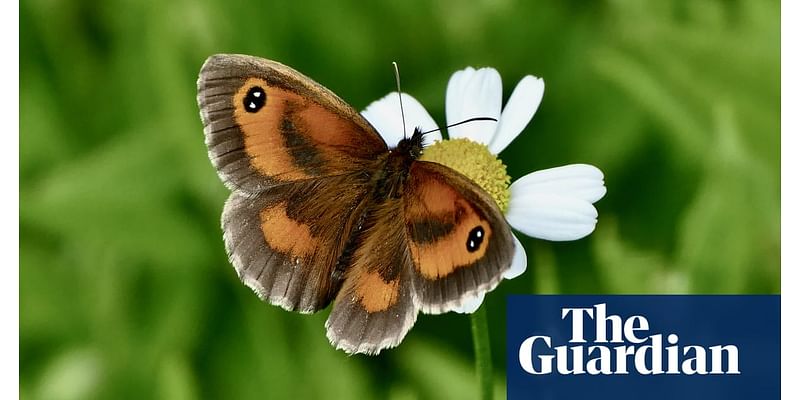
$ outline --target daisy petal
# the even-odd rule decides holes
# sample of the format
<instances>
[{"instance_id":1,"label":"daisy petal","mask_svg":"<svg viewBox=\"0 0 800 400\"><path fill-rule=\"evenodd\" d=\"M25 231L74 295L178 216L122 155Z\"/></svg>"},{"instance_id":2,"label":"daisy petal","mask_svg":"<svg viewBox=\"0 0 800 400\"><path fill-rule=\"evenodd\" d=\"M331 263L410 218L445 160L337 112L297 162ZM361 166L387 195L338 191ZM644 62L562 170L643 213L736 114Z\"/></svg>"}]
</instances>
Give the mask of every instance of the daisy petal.
<instances>
[{"instance_id":1,"label":"daisy petal","mask_svg":"<svg viewBox=\"0 0 800 400\"><path fill-rule=\"evenodd\" d=\"M404 137L403 130L403 123L399 100L398 92L393 92L372 103L361 113L379 133L390 148L396 147L397 143L405 137L410 137L417 126L424 131L437 129L436 123L423 106L414 98L406 93L402 93L403 110L405 114L406 125L406 132ZM441 134L438 131L425 135L425 143L431 142L436 139L441 140Z\"/></svg>"},{"instance_id":2,"label":"daisy petal","mask_svg":"<svg viewBox=\"0 0 800 400\"><path fill-rule=\"evenodd\" d=\"M516 193L512 184L512 196L505 216L511 226L529 236L552 241L564 241L575 240L585 237L594 230L597 220L597 211L591 203L582 199L551 194L535 193L520 194Z\"/></svg>"},{"instance_id":3,"label":"daisy petal","mask_svg":"<svg viewBox=\"0 0 800 400\"><path fill-rule=\"evenodd\" d=\"M514 240L515 248L515 252L512 261L511 267L504 273L503 277L506 279L511 279L515 278L520 275L526 270L527 264L527 258L525 250L518 238L512 234Z\"/></svg>"},{"instance_id":4,"label":"daisy petal","mask_svg":"<svg viewBox=\"0 0 800 400\"><path fill-rule=\"evenodd\" d=\"M463 74L456 73L451 79L453 86L448 85L448 92L446 102L446 108L448 124L457 123L470 118L479 117L487 117L494 118L499 120L502 102L502 84L500 74L493 68L482 68L469 75L468 70L459 71ZM493 137L497 126L497 121L474 121L448 129L450 138L467 138L476 142L489 145Z\"/></svg>"},{"instance_id":5,"label":"daisy petal","mask_svg":"<svg viewBox=\"0 0 800 400\"><path fill-rule=\"evenodd\" d=\"M464 91L465 85L475 73L475 69L471 67L468 67L464 69L456 72L450 78L446 91L446 110L447 126L456 122L458 122L452 119L459 117L458 113L460 113L461 107L464 101Z\"/></svg>"},{"instance_id":6,"label":"daisy petal","mask_svg":"<svg viewBox=\"0 0 800 400\"><path fill-rule=\"evenodd\" d=\"M512 193L525 194L549 194L580 199L592 203L596 202L605 195L607 189L604 185L603 174L597 167L585 164L572 164L533 172L519 179L512 184Z\"/></svg>"},{"instance_id":7,"label":"daisy petal","mask_svg":"<svg viewBox=\"0 0 800 400\"><path fill-rule=\"evenodd\" d=\"M452 310L453 311L459 313L466 314L470 314L475 312L479 308L482 303L484 299L485 294L480 294L479 296L472 298L464 300L461 306Z\"/></svg>"},{"instance_id":8,"label":"daisy petal","mask_svg":"<svg viewBox=\"0 0 800 400\"><path fill-rule=\"evenodd\" d=\"M528 75L521 80L512 93L502 112L495 135L489 146L489 150L494 154L498 154L510 144L524 129L530 121L540 105L544 91L544 80Z\"/></svg>"}]
</instances>

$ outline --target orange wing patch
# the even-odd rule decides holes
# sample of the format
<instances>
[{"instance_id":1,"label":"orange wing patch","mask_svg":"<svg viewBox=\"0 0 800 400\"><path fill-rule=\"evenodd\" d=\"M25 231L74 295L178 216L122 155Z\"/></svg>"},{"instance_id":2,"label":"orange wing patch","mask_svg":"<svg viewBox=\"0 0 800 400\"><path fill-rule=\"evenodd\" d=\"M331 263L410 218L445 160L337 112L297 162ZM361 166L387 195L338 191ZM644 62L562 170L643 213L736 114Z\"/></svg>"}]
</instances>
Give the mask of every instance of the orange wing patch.
<instances>
[{"instance_id":1,"label":"orange wing patch","mask_svg":"<svg viewBox=\"0 0 800 400\"><path fill-rule=\"evenodd\" d=\"M357 277L358 281L355 288L355 293L365 310L370 313L385 311L398 302L399 290L399 278L386 283L378 271L370 272L365 271Z\"/></svg>"},{"instance_id":2,"label":"orange wing patch","mask_svg":"<svg viewBox=\"0 0 800 400\"><path fill-rule=\"evenodd\" d=\"M406 211L409 218L414 219L420 219L429 218L433 215L451 214L454 209L454 201L460 197L454 189L438 181L431 179L424 179L424 177L414 177L414 193L417 201L411 203L406 205Z\"/></svg>"},{"instance_id":3,"label":"orange wing patch","mask_svg":"<svg viewBox=\"0 0 800 400\"><path fill-rule=\"evenodd\" d=\"M244 148L255 168L264 175L271 176L280 181L287 181L311 178L300 166L296 165L286 144L282 130L282 126L287 105L301 104L302 100L298 96L274 87L270 87L265 80L257 78L249 78L234 96L234 118L241 127L244 137ZM256 111L248 110L245 100L248 94L253 88L262 88L265 96L265 103Z\"/></svg>"},{"instance_id":4,"label":"orange wing patch","mask_svg":"<svg viewBox=\"0 0 800 400\"><path fill-rule=\"evenodd\" d=\"M290 218L286 212L286 205L282 202L267 207L260 212L261 224L261 229L267 244L275 251L299 257L305 257L310 256L319 245L319 240L311 232L309 226L298 222Z\"/></svg>"}]
</instances>

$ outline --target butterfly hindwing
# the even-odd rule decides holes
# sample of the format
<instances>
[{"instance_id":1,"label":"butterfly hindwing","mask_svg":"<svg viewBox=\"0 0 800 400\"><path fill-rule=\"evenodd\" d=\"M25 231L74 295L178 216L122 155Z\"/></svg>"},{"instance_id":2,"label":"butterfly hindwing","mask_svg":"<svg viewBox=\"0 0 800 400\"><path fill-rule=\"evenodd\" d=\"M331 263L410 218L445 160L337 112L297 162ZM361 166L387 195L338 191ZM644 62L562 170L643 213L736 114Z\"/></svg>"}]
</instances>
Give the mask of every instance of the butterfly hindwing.
<instances>
[{"instance_id":1,"label":"butterfly hindwing","mask_svg":"<svg viewBox=\"0 0 800 400\"><path fill-rule=\"evenodd\" d=\"M198 82L198 99L210 158L224 183L234 190L258 193L276 185L372 169L376 159L387 152L387 146L375 130L359 113L330 91L302 74L280 63L251 56L237 55L216 55L207 59L201 70Z\"/></svg>"},{"instance_id":2,"label":"butterfly hindwing","mask_svg":"<svg viewBox=\"0 0 800 400\"><path fill-rule=\"evenodd\" d=\"M337 262L344 250L345 240L355 230L358 217L365 206L366 186L358 184L358 176L334 176L296 184L278 187L256 196L249 196L235 192L227 200L223 213L222 221L226 250L241 280L255 291L262 299L291 311L313 312L325 307L335 295L344 277L342 271L336 271Z\"/></svg>"},{"instance_id":3,"label":"butterfly hindwing","mask_svg":"<svg viewBox=\"0 0 800 400\"><path fill-rule=\"evenodd\" d=\"M511 231L494 200L472 181L450 168L435 163L418 161L412 165L404 192L405 208L404 213L409 248L413 263L413 283L418 301L423 312L436 314L449 311L459 306L467 299L493 289L502 278L502 274L510 267L514 251L514 243Z\"/></svg>"},{"instance_id":4,"label":"butterfly hindwing","mask_svg":"<svg viewBox=\"0 0 800 400\"><path fill-rule=\"evenodd\" d=\"M333 308L326 324L328 338L335 347L350 353L376 354L383 349L397 346L417 319L418 308L415 303L412 284L411 257L405 242L405 234L402 219L402 198L389 198L372 205L363 222L362 230L354 236L351 243L352 252L344 260L347 266L345 280L335 300Z\"/></svg>"}]
</instances>

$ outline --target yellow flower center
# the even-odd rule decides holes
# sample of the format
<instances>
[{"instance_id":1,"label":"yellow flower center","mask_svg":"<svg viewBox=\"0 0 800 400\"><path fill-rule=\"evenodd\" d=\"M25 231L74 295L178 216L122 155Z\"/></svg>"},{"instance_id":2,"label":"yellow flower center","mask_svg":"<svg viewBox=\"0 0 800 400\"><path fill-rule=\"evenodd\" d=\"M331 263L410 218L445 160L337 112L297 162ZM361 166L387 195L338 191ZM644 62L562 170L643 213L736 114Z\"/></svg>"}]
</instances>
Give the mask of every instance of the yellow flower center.
<instances>
[{"instance_id":1,"label":"yellow flower center","mask_svg":"<svg viewBox=\"0 0 800 400\"><path fill-rule=\"evenodd\" d=\"M464 138L438 141L424 149L420 159L424 161L432 161L449 167L464 175L478 185L494 199L501 211L505 213L510 197L509 185L511 180L502 161L490 152L487 146Z\"/></svg>"}]
</instances>

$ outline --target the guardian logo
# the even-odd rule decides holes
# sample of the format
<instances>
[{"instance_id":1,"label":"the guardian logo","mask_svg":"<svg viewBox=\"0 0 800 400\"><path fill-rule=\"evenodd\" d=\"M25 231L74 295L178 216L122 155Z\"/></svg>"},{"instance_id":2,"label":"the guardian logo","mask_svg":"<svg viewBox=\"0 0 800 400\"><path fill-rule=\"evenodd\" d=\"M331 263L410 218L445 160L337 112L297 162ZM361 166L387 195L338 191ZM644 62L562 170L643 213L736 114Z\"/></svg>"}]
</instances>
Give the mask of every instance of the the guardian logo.
<instances>
[{"instance_id":1,"label":"the guardian logo","mask_svg":"<svg viewBox=\"0 0 800 400\"><path fill-rule=\"evenodd\" d=\"M561 320L571 324L571 336L567 343L555 343L550 335L533 335L523 340L519 346L518 356L519 366L527 373L533 375L559 374L564 375L625 375L631 373L646 375L737 375L741 373L739 367L739 348L733 344L722 344L707 346L681 343L679 334L674 332L651 332L649 320L643 315L634 315L624 318L619 315L610 314L605 302L587 308L567 307L561 309ZM586 330L595 333L587 335Z\"/></svg>"},{"instance_id":2,"label":"the guardian logo","mask_svg":"<svg viewBox=\"0 0 800 400\"><path fill-rule=\"evenodd\" d=\"M506 321L507 399L512 400L559 400L563 399L622 400L725 400L780 399L780 296L772 295L512 295L507 297Z\"/></svg>"}]
</instances>

